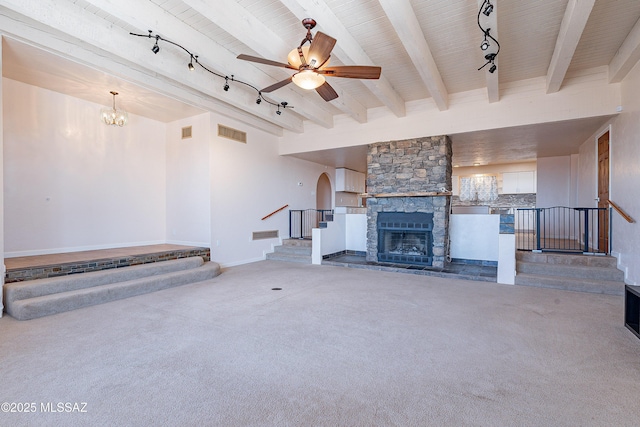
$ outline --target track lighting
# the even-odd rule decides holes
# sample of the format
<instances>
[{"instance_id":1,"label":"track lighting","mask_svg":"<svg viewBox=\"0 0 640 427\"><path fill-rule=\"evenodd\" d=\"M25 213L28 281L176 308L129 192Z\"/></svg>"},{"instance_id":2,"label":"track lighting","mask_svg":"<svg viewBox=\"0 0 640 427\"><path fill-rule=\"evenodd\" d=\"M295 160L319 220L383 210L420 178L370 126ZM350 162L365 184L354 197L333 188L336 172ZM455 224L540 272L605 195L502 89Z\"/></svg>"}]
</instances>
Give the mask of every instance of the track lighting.
<instances>
[{"instance_id":1,"label":"track lighting","mask_svg":"<svg viewBox=\"0 0 640 427\"><path fill-rule=\"evenodd\" d=\"M225 79L225 83L223 87L224 92L230 89L229 81L245 85L255 90L258 94L256 100L256 104L260 105L263 100L268 104L278 108L277 109L276 114L281 115L281 109L294 108L293 106L289 106L287 102L275 103L263 97L262 94L258 88L251 84L234 78L234 75L227 76L217 73L200 62L198 55L195 55L183 46L170 40L164 38L157 34L154 35L152 30L148 30L148 34L139 34L130 32L130 35L139 37L154 38L155 42L151 50L156 54L161 50L158 44L159 41L163 41L182 49L188 55L190 59L187 66L190 71L194 71L196 65L213 75ZM114 96L114 109L115 107L115 94Z\"/></svg>"},{"instance_id":2,"label":"track lighting","mask_svg":"<svg viewBox=\"0 0 640 427\"><path fill-rule=\"evenodd\" d=\"M494 11L494 7L489 0L484 0L480 6L477 17L477 21L478 27L482 30L484 37L483 41L481 43L480 47L482 51L488 51L494 44L497 48L497 51L485 54L484 57L487 62L478 69L479 70L489 65L488 72L493 73L496 71L497 67L495 63L496 58L500 50L500 45L497 39L490 34L490 28L484 28L480 19L483 14L487 17ZM491 39L495 44L490 43Z\"/></svg>"}]
</instances>

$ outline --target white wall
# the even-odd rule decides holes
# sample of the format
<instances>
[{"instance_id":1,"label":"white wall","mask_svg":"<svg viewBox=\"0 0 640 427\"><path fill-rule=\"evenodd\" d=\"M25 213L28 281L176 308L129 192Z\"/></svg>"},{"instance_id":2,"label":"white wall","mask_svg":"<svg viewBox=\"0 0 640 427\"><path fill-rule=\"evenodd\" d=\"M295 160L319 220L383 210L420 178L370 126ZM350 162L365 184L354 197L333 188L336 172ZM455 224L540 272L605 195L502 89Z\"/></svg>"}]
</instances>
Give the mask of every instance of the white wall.
<instances>
[{"instance_id":1,"label":"white wall","mask_svg":"<svg viewBox=\"0 0 640 427\"><path fill-rule=\"evenodd\" d=\"M486 88L449 95L449 110L442 114L431 100L405 103L406 115L402 117L395 116L386 106L367 110L367 122L362 125L347 115L335 117L333 129L326 129L314 123L305 123L304 144L300 143L300 135L285 131L280 150L281 154L289 154L349 146L363 145L388 140L397 140L438 135L450 135L458 133L526 125L616 114L616 109L620 104L621 84L609 84L607 66L590 70L588 78L584 75L568 76L563 83L562 90L550 96L546 93L546 78L542 77L501 85L500 101L487 107Z\"/></svg>"},{"instance_id":2,"label":"white wall","mask_svg":"<svg viewBox=\"0 0 640 427\"><path fill-rule=\"evenodd\" d=\"M601 134L604 129L600 129L580 146L578 155L577 190L577 205L581 207L597 207L597 203L595 199L597 196L597 165L596 142L597 136ZM608 128L609 124L605 126Z\"/></svg>"},{"instance_id":3,"label":"white wall","mask_svg":"<svg viewBox=\"0 0 640 427\"><path fill-rule=\"evenodd\" d=\"M346 250L365 252L366 251L367 237L367 218L366 214L347 214L345 220L345 227L346 231L345 244Z\"/></svg>"},{"instance_id":4,"label":"white wall","mask_svg":"<svg viewBox=\"0 0 640 427\"><path fill-rule=\"evenodd\" d=\"M634 68L622 83L622 98L623 112L612 122L610 159L611 165L610 198L637 221L640 221L640 155L640 65L636 64ZM640 284L640 222L628 223L618 213L613 213L612 236L613 251L620 254L619 259L619 265L626 273L626 281L630 284Z\"/></svg>"},{"instance_id":5,"label":"white wall","mask_svg":"<svg viewBox=\"0 0 640 427\"><path fill-rule=\"evenodd\" d=\"M5 274L5 269L4 260L5 256L4 251L4 205L4 195L3 191L0 191L0 260L3 260L0 263L0 291L4 284ZM3 137L4 133L3 110L3 92L4 80L0 78L0 189L4 188L3 179L4 174L3 157ZM2 48L3 44L2 40L2 36L0 36L0 72L2 69ZM2 317L3 309L3 292L0 292L0 317Z\"/></svg>"},{"instance_id":6,"label":"white wall","mask_svg":"<svg viewBox=\"0 0 640 427\"><path fill-rule=\"evenodd\" d=\"M168 243L198 246L210 247L211 232L210 199L211 195L210 188L209 154L211 142L210 114L207 113L167 124L166 187L166 234ZM192 126L192 138L182 139L182 127Z\"/></svg>"},{"instance_id":7,"label":"white wall","mask_svg":"<svg viewBox=\"0 0 640 427\"><path fill-rule=\"evenodd\" d=\"M633 217L636 221L640 220L640 162L640 145L638 141L640 134L640 68L637 64L622 83L622 113L602 126L599 130L582 144L579 150L578 175L578 203L583 206L590 207L598 206L595 200L597 196L597 139L605 130L610 130L610 199L617 203L625 212ZM612 255L618 256L618 267L625 272L625 283L635 285L640 284L640 230L639 223L627 223L615 210L612 214Z\"/></svg>"},{"instance_id":8,"label":"white wall","mask_svg":"<svg viewBox=\"0 0 640 427\"><path fill-rule=\"evenodd\" d=\"M122 128L104 125L99 119L100 105L4 78L3 82L4 120L4 232L5 256L17 256L165 242L165 144L166 126L162 123L130 114L129 124Z\"/></svg>"},{"instance_id":9,"label":"white wall","mask_svg":"<svg viewBox=\"0 0 640 427\"><path fill-rule=\"evenodd\" d=\"M468 214L451 214L449 221L450 257L456 259L498 261L499 257L499 235L500 215Z\"/></svg>"},{"instance_id":10,"label":"white wall","mask_svg":"<svg viewBox=\"0 0 640 427\"><path fill-rule=\"evenodd\" d=\"M572 164L571 160L571 156L559 156L553 157L537 158L537 186L536 207L543 208L558 206L565 206L570 207L572 199L571 194L571 179L572 173L571 168Z\"/></svg>"},{"instance_id":11,"label":"white wall","mask_svg":"<svg viewBox=\"0 0 640 427\"><path fill-rule=\"evenodd\" d=\"M289 209L316 209L316 186L319 176L325 172L330 176L335 176L335 170L318 164L278 154L279 138L225 117L211 114L212 137L210 154L211 204L211 229L212 259L224 266L234 265L264 259L264 253L272 251L272 245L280 243L275 239L252 241L252 231L279 230L281 239L289 236ZM247 144L241 143L217 136L217 123L247 132ZM287 204L288 208L262 222L261 218Z\"/></svg>"}]
</instances>

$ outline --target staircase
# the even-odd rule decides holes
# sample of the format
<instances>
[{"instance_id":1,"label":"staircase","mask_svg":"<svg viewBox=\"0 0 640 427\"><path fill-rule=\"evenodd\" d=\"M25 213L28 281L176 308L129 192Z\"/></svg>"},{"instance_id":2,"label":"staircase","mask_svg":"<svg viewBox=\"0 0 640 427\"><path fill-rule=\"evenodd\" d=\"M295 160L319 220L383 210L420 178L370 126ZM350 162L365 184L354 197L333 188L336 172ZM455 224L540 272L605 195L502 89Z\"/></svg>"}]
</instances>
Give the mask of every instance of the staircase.
<instances>
[{"instance_id":1,"label":"staircase","mask_svg":"<svg viewBox=\"0 0 640 427\"><path fill-rule=\"evenodd\" d=\"M305 239L284 239L282 245L274 247L274 252L266 254L266 260L272 260L308 264L312 264L312 241Z\"/></svg>"},{"instance_id":2,"label":"staircase","mask_svg":"<svg viewBox=\"0 0 640 427\"><path fill-rule=\"evenodd\" d=\"M617 295L624 295L624 273L616 268L616 259L610 256L581 255L552 253L537 253L518 251L516 255L516 271L515 284L573 291Z\"/></svg>"},{"instance_id":3,"label":"staircase","mask_svg":"<svg viewBox=\"0 0 640 427\"><path fill-rule=\"evenodd\" d=\"M220 266L214 262L204 262L203 257L191 257L180 259L65 276L4 284L4 299L7 313L18 320L32 319L156 291L210 279L220 274Z\"/></svg>"}]
</instances>

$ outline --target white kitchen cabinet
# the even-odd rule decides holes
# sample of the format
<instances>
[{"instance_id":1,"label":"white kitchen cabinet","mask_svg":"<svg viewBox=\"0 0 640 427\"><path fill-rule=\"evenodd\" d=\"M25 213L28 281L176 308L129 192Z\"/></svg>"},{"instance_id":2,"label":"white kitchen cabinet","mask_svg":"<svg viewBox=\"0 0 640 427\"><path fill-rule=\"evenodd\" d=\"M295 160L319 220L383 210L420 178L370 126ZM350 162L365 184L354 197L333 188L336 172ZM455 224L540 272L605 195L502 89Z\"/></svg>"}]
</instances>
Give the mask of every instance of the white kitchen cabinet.
<instances>
[{"instance_id":1,"label":"white kitchen cabinet","mask_svg":"<svg viewBox=\"0 0 640 427\"><path fill-rule=\"evenodd\" d=\"M365 174L363 173L344 168L336 168L336 192L365 193Z\"/></svg>"},{"instance_id":2,"label":"white kitchen cabinet","mask_svg":"<svg viewBox=\"0 0 640 427\"><path fill-rule=\"evenodd\" d=\"M502 194L513 194L532 193L536 193L536 173L533 171L522 171L518 172L507 172L503 173L502 190Z\"/></svg>"}]
</instances>

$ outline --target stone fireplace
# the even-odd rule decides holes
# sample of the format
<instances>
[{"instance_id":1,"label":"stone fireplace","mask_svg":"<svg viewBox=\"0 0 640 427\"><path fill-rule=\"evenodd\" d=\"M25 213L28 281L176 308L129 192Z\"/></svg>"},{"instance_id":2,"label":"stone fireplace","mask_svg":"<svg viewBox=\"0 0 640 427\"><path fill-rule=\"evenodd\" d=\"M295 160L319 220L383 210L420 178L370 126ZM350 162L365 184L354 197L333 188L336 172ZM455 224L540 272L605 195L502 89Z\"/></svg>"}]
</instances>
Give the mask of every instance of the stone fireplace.
<instances>
[{"instance_id":1,"label":"stone fireplace","mask_svg":"<svg viewBox=\"0 0 640 427\"><path fill-rule=\"evenodd\" d=\"M367 190L369 197L367 201L367 261L397 263L444 268L448 246L448 232L452 167L451 162L451 142L448 136L433 137L376 143L369 146L368 161Z\"/></svg>"}]
</instances>

